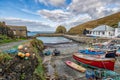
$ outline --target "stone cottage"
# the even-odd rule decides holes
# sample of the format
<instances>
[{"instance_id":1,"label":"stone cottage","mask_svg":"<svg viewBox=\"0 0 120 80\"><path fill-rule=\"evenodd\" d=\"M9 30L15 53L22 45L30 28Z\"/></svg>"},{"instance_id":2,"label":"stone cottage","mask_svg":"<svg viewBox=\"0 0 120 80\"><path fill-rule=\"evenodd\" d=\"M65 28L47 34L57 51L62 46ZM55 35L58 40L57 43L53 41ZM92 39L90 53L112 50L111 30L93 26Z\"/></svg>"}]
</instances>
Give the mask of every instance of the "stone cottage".
<instances>
[{"instance_id":1,"label":"stone cottage","mask_svg":"<svg viewBox=\"0 0 120 80\"><path fill-rule=\"evenodd\" d=\"M13 31L8 27L7 26L5 23L6 22L0 22L0 34L2 35L6 35L10 37L13 37Z\"/></svg>"},{"instance_id":2,"label":"stone cottage","mask_svg":"<svg viewBox=\"0 0 120 80\"><path fill-rule=\"evenodd\" d=\"M26 38L27 36L27 27L25 26L8 26L13 32L13 36L17 38L23 37Z\"/></svg>"}]
</instances>

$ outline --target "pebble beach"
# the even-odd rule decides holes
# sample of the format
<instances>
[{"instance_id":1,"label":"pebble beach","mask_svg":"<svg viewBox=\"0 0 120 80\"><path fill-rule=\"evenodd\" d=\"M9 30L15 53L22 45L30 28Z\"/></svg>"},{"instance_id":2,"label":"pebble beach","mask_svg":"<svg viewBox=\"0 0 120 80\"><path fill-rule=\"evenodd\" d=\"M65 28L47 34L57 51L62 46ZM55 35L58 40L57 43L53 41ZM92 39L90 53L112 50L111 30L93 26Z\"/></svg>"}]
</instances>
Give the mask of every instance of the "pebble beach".
<instances>
[{"instance_id":1,"label":"pebble beach","mask_svg":"<svg viewBox=\"0 0 120 80\"><path fill-rule=\"evenodd\" d=\"M84 78L85 78L85 74L75 70L69 67L65 64L65 61L69 60L74 62L76 61L72 58L72 54L75 52L76 52L81 49L84 49L89 46L82 44L74 42L70 42L72 43L61 44L55 45L48 45L48 47L44 50L47 51L45 50L50 50L51 52L55 49L59 50L61 52L60 56L55 56L51 55L49 56L45 56L44 60L43 61L44 65L45 64L47 71L47 75L50 79L54 79L55 77L59 77L60 79L61 80L81 80L80 77L83 80L87 80L85 79L82 78Z\"/></svg>"}]
</instances>

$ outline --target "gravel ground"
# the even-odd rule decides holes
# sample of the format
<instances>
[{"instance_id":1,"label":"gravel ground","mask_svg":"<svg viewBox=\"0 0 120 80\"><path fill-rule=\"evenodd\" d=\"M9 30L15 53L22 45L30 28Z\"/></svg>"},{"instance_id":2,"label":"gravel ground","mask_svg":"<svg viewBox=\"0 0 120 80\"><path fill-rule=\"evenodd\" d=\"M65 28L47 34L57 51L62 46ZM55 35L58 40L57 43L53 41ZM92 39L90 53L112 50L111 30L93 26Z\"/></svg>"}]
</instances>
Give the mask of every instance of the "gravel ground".
<instances>
[{"instance_id":1,"label":"gravel ground","mask_svg":"<svg viewBox=\"0 0 120 80\"><path fill-rule=\"evenodd\" d=\"M85 77L85 73L82 73L75 70L69 67L65 64L65 61L68 60L75 62L75 61L72 57L72 55L73 53L78 51L80 49L84 49L88 47L88 46L78 43L74 43L73 41L73 43L65 44L61 44L49 46L48 47L46 50L50 50L52 52L55 48L59 50L60 52L61 50L61 52L60 56L55 56L49 55L51 56L46 56L44 59L44 64L45 62L48 66L47 69L51 69L52 71L48 70L48 75L49 73L50 77L51 80L55 78L56 76L60 78L58 79L54 79L57 80L87 80ZM115 64L115 69L114 71L120 74L120 57L117 57L117 60ZM52 69L51 68L52 66Z\"/></svg>"},{"instance_id":2,"label":"gravel ground","mask_svg":"<svg viewBox=\"0 0 120 80\"><path fill-rule=\"evenodd\" d=\"M55 48L61 52L60 56L51 56L53 55L47 56L45 57L43 62L46 64L47 64L47 69L48 69L47 71L49 72L47 72L51 80L52 79L56 77L59 77L59 80L79 80L83 79L81 80L86 80L85 75L85 73L82 73L73 69L69 67L65 64L65 61L69 60L75 62L73 58L72 59L72 55L75 51L76 53L79 49L83 49L87 47L86 46L81 44L75 43L71 42L73 43L66 44L52 45L52 48L51 46L46 49L46 50L44 51L49 50L52 52ZM52 70L54 71L51 71Z\"/></svg>"},{"instance_id":3,"label":"gravel ground","mask_svg":"<svg viewBox=\"0 0 120 80\"><path fill-rule=\"evenodd\" d=\"M15 42L7 43L0 45L0 51L8 50L9 49L13 47L23 43L28 41L30 40L20 40L22 41Z\"/></svg>"}]
</instances>

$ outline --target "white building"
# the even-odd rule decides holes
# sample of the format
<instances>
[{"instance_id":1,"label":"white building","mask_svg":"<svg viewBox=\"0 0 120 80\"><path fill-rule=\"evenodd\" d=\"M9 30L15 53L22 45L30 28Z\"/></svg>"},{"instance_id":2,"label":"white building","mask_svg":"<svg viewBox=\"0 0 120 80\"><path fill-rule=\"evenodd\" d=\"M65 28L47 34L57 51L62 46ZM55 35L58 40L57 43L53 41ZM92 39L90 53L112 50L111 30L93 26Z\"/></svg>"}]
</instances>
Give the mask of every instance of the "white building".
<instances>
[{"instance_id":1,"label":"white building","mask_svg":"<svg viewBox=\"0 0 120 80\"><path fill-rule=\"evenodd\" d=\"M92 36L105 37L113 37L115 32L115 29L107 25L101 25L97 27L93 29L92 29L90 34L87 35Z\"/></svg>"},{"instance_id":2,"label":"white building","mask_svg":"<svg viewBox=\"0 0 120 80\"><path fill-rule=\"evenodd\" d=\"M118 36L120 37L120 21L118 24L118 28L115 28L115 37L119 37Z\"/></svg>"},{"instance_id":3,"label":"white building","mask_svg":"<svg viewBox=\"0 0 120 80\"><path fill-rule=\"evenodd\" d=\"M86 34L89 36L103 37L114 38L114 37L118 37L119 36L120 38L120 21L118 24L118 28L113 28L107 25L101 25L91 30L90 29L90 34Z\"/></svg>"}]
</instances>

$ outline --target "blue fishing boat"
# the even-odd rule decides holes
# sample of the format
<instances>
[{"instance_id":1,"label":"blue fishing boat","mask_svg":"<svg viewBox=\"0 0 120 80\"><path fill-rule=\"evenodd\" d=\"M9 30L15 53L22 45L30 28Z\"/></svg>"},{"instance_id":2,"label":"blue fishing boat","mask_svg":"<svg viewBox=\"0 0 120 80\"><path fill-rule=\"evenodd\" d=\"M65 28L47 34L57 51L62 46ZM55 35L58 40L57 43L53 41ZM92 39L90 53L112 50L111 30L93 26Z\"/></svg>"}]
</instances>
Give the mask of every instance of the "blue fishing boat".
<instances>
[{"instance_id":1,"label":"blue fishing boat","mask_svg":"<svg viewBox=\"0 0 120 80\"><path fill-rule=\"evenodd\" d=\"M84 50L78 50L79 53L86 54L95 55L102 54L106 53L103 51L99 51L86 49Z\"/></svg>"}]
</instances>

